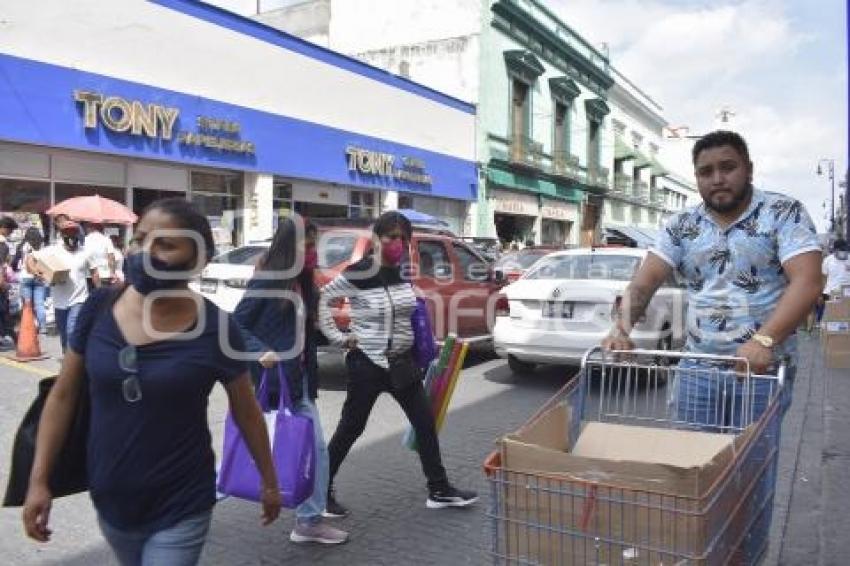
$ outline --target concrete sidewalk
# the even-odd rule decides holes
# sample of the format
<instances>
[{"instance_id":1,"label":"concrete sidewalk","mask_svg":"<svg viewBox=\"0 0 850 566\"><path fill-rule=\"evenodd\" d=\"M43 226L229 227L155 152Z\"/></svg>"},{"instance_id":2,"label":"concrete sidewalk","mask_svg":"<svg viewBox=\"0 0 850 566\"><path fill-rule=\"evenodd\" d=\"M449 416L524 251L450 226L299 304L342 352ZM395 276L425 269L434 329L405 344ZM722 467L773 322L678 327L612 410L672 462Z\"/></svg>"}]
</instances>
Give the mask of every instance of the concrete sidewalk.
<instances>
[{"instance_id":1,"label":"concrete sidewalk","mask_svg":"<svg viewBox=\"0 0 850 566\"><path fill-rule=\"evenodd\" d=\"M799 341L800 356L798 377L794 392L794 401L783 423L776 499L771 532L771 547L766 564L796 565L807 564L826 566L847 564L850 560L848 542L850 527L850 470L850 370L825 369L820 337L802 334Z\"/></svg>"}]
</instances>

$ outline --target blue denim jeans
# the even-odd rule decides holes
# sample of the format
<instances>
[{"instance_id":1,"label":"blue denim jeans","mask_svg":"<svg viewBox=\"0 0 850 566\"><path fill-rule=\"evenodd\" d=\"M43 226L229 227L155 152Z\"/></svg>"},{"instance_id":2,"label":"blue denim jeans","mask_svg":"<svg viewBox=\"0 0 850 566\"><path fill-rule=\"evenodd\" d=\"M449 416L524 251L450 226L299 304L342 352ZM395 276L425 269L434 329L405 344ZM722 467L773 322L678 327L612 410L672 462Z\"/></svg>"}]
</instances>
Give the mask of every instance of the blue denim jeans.
<instances>
[{"instance_id":1,"label":"blue denim jeans","mask_svg":"<svg viewBox=\"0 0 850 566\"><path fill-rule=\"evenodd\" d=\"M314 524L321 521L323 511L325 510L329 478L329 456L321 425L320 417L314 401L310 399L307 393L309 390L306 376L305 376L302 390L304 394L300 400L294 404L295 413L311 417L313 422L316 456L316 469L313 494L296 508L296 521L303 524L307 523Z\"/></svg>"},{"instance_id":2,"label":"blue denim jeans","mask_svg":"<svg viewBox=\"0 0 850 566\"><path fill-rule=\"evenodd\" d=\"M729 370L710 367L691 360L681 360L675 373L675 390L671 395L674 417L677 422L712 432L731 432L743 428L756 421L767 409L772 395L777 389L777 382L766 379L751 380L748 385ZM786 407L786 397L790 400L790 386L781 392L783 413Z\"/></svg>"},{"instance_id":3,"label":"blue denim jeans","mask_svg":"<svg viewBox=\"0 0 850 566\"><path fill-rule=\"evenodd\" d=\"M121 566L193 566L197 564L210 526L212 509L186 518L166 529L154 532L143 530L124 530L113 527L98 516L99 526L109 545L115 554Z\"/></svg>"},{"instance_id":4,"label":"blue denim jeans","mask_svg":"<svg viewBox=\"0 0 850 566\"><path fill-rule=\"evenodd\" d=\"M59 332L61 348L64 354L67 347L68 339L72 334L76 325L77 318L82 307L82 304L77 304L65 309L55 309L55 313L56 325Z\"/></svg>"},{"instance_id":5,"label":"blue denim jeans","mask_svg":"<svg viewBox=\"0 0 850 566\"><path fill-rule=\"evenodd\" d=\"M767 409L778 383L765 379L754 380L750 391L746 390L731 372L722 370L706 372L705 367L683 359L676 372L676 381L672 395L674 402L674 418L679 422L688 424L710 432L734 432L761 417ZM746 564L754 564L765 551L773 509L773 493L777 476L777 457L766 463L770 450L779 446L782 417L791 405L797 366L787 366L779 401L780 407L776 420L771 420L758 439L754 439L749 457L759 469L765 466L750 497L747 520L751 523L742 547Z\"/></svg>"},{"instance_id":6,"label":"blue denim jeans","mask_svg":"<svg viewBox=\"0 0 850 566\"><path fill-rule=\"evenodd\" d=\"M45 304L48 288L41 280L34 277L21 280L21 297L22 301L31 301L34 309L39 331L43 333L47 327L46 321Z\"/></svg>"}]
</instances>

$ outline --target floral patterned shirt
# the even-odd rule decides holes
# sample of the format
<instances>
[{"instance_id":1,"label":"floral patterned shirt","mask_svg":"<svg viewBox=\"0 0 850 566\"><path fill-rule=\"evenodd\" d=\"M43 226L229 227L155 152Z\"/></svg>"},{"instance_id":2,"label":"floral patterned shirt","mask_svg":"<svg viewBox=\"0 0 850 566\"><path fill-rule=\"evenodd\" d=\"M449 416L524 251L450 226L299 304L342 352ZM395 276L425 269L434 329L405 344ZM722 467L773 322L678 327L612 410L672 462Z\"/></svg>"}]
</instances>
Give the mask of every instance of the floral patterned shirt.
<instances>
[{"instance_id":1,"label":"floral patterned shirt","mask_svg":"<svg viewBox=\"0 0 850 566\"><path fill-rule=\"evenodd\" d=\"M738 220L722 229L702 204L672 216L660 231L656 244L650 251L674 268L683 276L688 290L686 351L716 355L734 355L738 347L756 333L773 312L788 282L782 266L790 259L802 253L821 250L813 222L801 203L786 195L754 189L750 205ZM796 339L793 335L777 346L776 357L796 356Z\"/></svg>"}]
</instances>

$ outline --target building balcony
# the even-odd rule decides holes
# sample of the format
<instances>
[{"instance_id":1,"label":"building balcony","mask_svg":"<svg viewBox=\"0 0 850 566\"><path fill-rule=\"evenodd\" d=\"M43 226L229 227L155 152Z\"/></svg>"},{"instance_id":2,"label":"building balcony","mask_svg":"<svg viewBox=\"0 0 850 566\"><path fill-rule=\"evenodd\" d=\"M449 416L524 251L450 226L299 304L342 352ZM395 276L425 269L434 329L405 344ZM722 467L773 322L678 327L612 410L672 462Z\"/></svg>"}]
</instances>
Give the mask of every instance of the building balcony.
<instances>
[{"instance_id":1,"label":"building balcony","mask_svg":"<svg viewBox=\"0 0 850 566\"><path fill-rule=\"evenodd\" d=\"M552 155L552 161L551 174L555 176L567 178L578 181L583 181L585 176L583 171L579 164L579 158L571 153L564 151L555 151Z\"/></svg>"},{"instance_id":2,"label":"building balcony","mask_svg":"<svg viewBox=\"0 0 850 566\"><path fill-rule=\"evenodd\" d=\"M543 148L542 143L536 141L526 136L515 136L509 140L509 160L512 164L521 165L537 169L542 168L543 154Z\"/></svg>"},{"instance_id":3,"label":"building balcony","mask_svg":"<svg viewBox=\"0 0 850 566\"><path fill-rule=\"evenodd\" d=\"M643 181L634 181L632 187L632 195L635 199L645 203L649 203L649 186L647 182Z\"/></svg>"},{"instance_id":4,"label":"building balcony","mask_svg":"<svg viewBox=\"0 0 850 566\"><path fill-rule=\"evenodd\" d=\"M620 195L626 195L629 191L632 184L632 179L630 176L620 173L615 173L614 178L613 192Z\"/></svg>"},{"instance_id":5,"label":"building balcony","mask_svg":"<svg viewBox=\"0 0 850 566\"><path fill-rule=\"evenodd\" d=\"M590 167L589 166L587 174L587 183L590 185L607 189L609 184L610 169L604 167L598 166L594 168Z\"/></svg>"}]
</instances>

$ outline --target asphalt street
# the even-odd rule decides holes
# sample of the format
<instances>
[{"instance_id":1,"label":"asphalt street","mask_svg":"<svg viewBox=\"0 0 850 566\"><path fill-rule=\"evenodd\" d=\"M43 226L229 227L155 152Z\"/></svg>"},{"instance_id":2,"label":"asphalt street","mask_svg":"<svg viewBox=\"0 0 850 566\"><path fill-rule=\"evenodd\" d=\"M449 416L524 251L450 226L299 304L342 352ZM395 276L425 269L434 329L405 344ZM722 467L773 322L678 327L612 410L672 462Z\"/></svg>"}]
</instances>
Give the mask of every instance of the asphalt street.
<instances>
[{"instance_id":1,"label":"asphalt street","mask_svg":"<svg viewBox=\"0 0 850 566\"><path fill-rule=\"evenodd\" d=\"M400 445L406 422L404 415L387 394L377 402L364 436L358 441L337 478L338 498L351 509L351 516L337 524L351 532L351 542L339 547L300 546L287 541L293 521L292 512L286 510L276 524L261 528L258 506L231 498L220 502L215 511L212 528L202 559L202 564L326 564L330 565L417 564L488 564L486 549L491 537L485 514L490 490L481 465L499 437L519 426L575 373L575 369L546 367L529 376L514 376L502 360L473 354L462 373L441 438L444 461L453 483L478 490L483 499L472 509L429 510L425 508L425 484L416 455ZM800 374L793 404L783 428L775 509L767 564L845 564L842 548L848 526L846 474L848 449L846 412L849 380L839 372L828 372L821 366L817 340L803 343ZM23 537L18 509L0 509L0 551L4 564L46 564L83 565L112 563L112 558L96 526L94 512L86 494L56 500L52 513L53 541L43 546ZM10 454L14 432L35 391L37 380L59 367L55 358L20 367L4 359L0 364L0 375L6 385L0 405L0 454ZM344 398L345 376L339 358L326 354L322 360L323 385L318 402L326 436L334 430ZM216 450L220 450L226 399L222 390L217 389L210 401L209 418ZM8 475L7 455L0 469L0 482L4 486ZM55 354L56 347L51 338L45 347Z\"/></svg>"}]
</instances>

